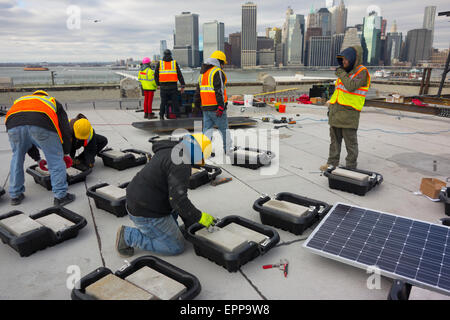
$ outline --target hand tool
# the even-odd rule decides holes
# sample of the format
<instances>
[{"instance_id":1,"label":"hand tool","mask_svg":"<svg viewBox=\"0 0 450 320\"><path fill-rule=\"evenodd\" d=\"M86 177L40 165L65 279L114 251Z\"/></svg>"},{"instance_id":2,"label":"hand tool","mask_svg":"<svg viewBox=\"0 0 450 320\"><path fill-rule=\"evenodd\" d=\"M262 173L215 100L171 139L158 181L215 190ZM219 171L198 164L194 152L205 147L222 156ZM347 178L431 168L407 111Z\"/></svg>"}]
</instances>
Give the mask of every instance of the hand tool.
<instances>
[{"instance_id":1,"label":"hand tool","mask_svg":"<svg viewBox=\"0 0 450 320\"><path fill-rule=\"evenodd\" d=\"M286 278L288 273L288 265L289 263L287 259L280 259L280 263L271 265L262 265L263 269L278 268L281 270L283 270L284 277Z\"/></svg>"},{"instance_id":2,"label":"hand tool","mask_svg":"<svg viewBox=\"0 0 450 320\"><path fill-rule=\"evenodd\" d=\"M222 178L224 179L216 180L211 181L211 185L215 186L228 182L232 180L232 178Z\"/></svg>"}]
</instances>

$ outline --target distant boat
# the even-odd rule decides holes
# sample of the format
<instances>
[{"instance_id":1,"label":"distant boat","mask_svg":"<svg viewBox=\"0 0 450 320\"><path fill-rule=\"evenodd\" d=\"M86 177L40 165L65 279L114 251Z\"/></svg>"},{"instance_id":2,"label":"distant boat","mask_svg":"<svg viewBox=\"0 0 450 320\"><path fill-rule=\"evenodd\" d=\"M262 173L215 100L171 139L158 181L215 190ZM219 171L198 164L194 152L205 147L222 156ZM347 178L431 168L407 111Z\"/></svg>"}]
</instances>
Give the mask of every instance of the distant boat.
<instances>
[{"instance_id":1,"label":"distant boat","mask_svg":"<svg viewBox=\"0 0 450 320\"><path fill-rule=\"evenodd\" d=\"M23 71L48 71L49 69L50 68L39 66L41 65L31 65L24 67Z\"/></svg>"}]
</instances>

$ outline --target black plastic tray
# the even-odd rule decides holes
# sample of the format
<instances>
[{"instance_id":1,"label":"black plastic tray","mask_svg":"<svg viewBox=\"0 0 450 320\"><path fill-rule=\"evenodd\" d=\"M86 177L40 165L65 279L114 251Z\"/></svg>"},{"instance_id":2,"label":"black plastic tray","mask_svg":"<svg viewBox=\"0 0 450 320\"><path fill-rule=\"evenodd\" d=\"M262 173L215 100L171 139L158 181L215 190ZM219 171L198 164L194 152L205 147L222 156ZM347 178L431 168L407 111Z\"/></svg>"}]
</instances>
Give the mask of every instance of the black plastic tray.
<instances>
[{"instance_id":1,"label":"black plastic tray","mask_svg":"<svg viewBox=\"0 0 450 320\"><path fill-rule=\"evenodd\" d=\"M123 279L145 266L147 266L181 283L187 287L187 290L177 299L182 300L190 300L196 297L201 292L201 286L199 280L193 275L159 258L150 255L140 257L132 261L129 266L121 270L116 271L114 274L118 277ZM81 279L79 285L79 289L73 289L71 293L72 300L95 300L95 298L85 293L85 288L104 277L113 272L109 269L104 267L100 267L82 278Z\"/></svg>"},{"instance_id":2,"label":"black plastic tray","mask_svg":"<svg viewBox=\"0 0 450 320\"><path fill-rule=\"evenodd\" d=\"M118 170L124 170L133 167L139 166L147 163L147 159L151 157L149 153L140 150L134 149L126 149L120 151L124 152L129 152L146 156L141 158L137 159L131 155L128 154L120 158L113 158L103 154L107 151L114 150L110 148L102 150L99 154L99 157L101 157L105 166L111 167Z\"/></svg>"},{"instance_id":3,"label":"black plastic tray","mask_svg":"<svg viewBox=\"0 0 450 320\"><path fill-rule=\"evenodd\" d=\"M352 169L344 167L339 167L339 168L348 170L360 173L366 174L374 177L369 177L369 182L363 182L353 179L346 177L335 175L331 172L336 168L332 167L327 169L324 173L325 176L328 177L329 185L330 188L344 191L362 196L363 196L369 191L376 186L380 184L383 180L383 176L378 173L364 170L356 169Z\"/></svg>"},{"instance_id":4,"label":"black plastic tray","mask_svg":"<svg viewBox=\"0 0 450 320\"><path fill-rule=\"evenodd\" d=\"M31 175L36 183L41 185L47 189L48 190L52 190L51 181L51 180L50 176L43 175L39 172L34 169L39 165L33 165L26 169L27 173ZM87 170L82 172L75 176L71 177L67 175L67 181L69 185L71 185L80 182L85 181L87 176L92 172L92 168L88 168Z\"/></svg>"},{"instance_id":5,"label":"black plastic tray","mask_svg":"<svg viewBox=\"0 0 450 320\"><path fill-rule=\"evenodd\" d=\"M280 239L278 232L274 229L255 222L239 216L231 215L220 220L216 225L218 227L223 227L233 222L255 231L263 234L269 237L269 241L263 245L254 242L250 242L235 252L233 253L228 252L212 243L206 240L200 238L195 235L197 231L205 227L197 223L190 226L185 234L186 239L193 244L195 252L198 255L206 258L225 268L230 272L236 272L241 266L259 256L264 254L276 245Z\"/></svg>"},{"instance_id":6,"label":"black plastic tray","mask_svg":"<svg viewBox=\"0 0 450 320\"><path fill-rule=\"evenodd\" d=\"M450 188L446 188L446 187L442 189L440 193L440 200L444 202L445 208L445 214L449 216L450 216Z\"/></svg>"},{"instance_id":7,"label":"black plastic tray","mask_svg":"<svg viewBox=\"0 0 450 320\"><path fill-rule=\"evenodd\" d=\"M3 243L7 244L19 253L21 257L26 257L38 251L70 239L76 237L81 229L87 225L85 218L63 207L51 207L29 216L30 218L35 220L44 216L55 213L68 220L72 221L75 225L55 234L50 228L43 226L41 228L30 231L18 237L12 234L7 230L1 227L0 228L0 237ZM23 213L23 212L15 210L0 216L0 219L8 218Z\"/></svg>"},{"instance_id":8,"label":"black plastic tray","mask_svg":"<svg viewBox=\"0 0 450 320\"><path fill-rule=\"evenodd\" d=\"M210 165L205 164L204 166L194 165L191 166L194 168L204 168L205 170L196 173L192 175L191 176L189 182L189 189L195 189L214 180L214 179L222 173L222 169L218 167Z\"/></svg>"},{"instance_id":9,"label":"black plastic tray","mask_svg":"<svg viewBox=\"0 0 450 320\"><path fill-rule=\"evenodd\" d=\"M331 206L324 202L311 199L302 196L287 192L277 193L276 200L285 201L308 207L312 206L316 207L313 211L309 211L305 214L299 217L293 216L282 211L264 207L263 204L267 202L271 199L269 196L261 197L254 202L253 209L259 212L261 221L264 225L270 225L290 232L296 235L300 235L307 229L326 215L331 208Z\"/></svg>"},{"instance_id":10,"label":"black plastic tray","mask_svg":"<svg viewBox=\"0 0 450 320\"><path fill-rule=\"evenodd\" d=\"M125 207L126 199L120 200L111 200L97 193L96 194L96 190L105 186L110 185L107 183L101 183L88 188L86 195L94 199L95 204L97 208L107 211L118 217L122 217L128 215ZM129 182L118 185L119 188L125 188L128 186Z\"/></svg>"},{"instance_id":11,"label":"black plastic tray","mask_svg":"<svg viewBox=\"0 0 450 320\"><path fill-rule=\"evenodd\" d=\"M271 164L271 160L275 158L275 154L271 151L267 151L255 148L250 148L246 147L244 148L238 147L234 147L234 151L241 150L253 151L258 152L263 154L259 156L258 155L257 162L251 161L253 163L250 163L250 159L247 157L243 158L239 157L235 154L233 154L233 161L232 165L251 169L255 170L263 166L269 165Z\"/></svg>"},{"instance_id":12,"label":"black plastic tray","mask_svg":"<svg viewBox=\"0 0 450 320\"><path fill-rule=\"evenodd\" d=\"M389 292L387 299L390 300L408 300L412 287L412 285L401 280L394 280L394 281Z\"/></svg>"}]
</instances>

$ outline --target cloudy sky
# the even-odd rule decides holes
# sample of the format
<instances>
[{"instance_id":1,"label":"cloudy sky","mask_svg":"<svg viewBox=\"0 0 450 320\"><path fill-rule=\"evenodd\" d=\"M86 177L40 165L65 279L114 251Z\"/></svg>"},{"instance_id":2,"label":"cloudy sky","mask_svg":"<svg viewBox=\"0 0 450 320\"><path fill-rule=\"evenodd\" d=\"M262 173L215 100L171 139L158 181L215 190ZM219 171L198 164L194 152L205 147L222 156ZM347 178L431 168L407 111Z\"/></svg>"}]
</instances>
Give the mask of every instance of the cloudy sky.
<instances>
[{"instance_id":1,"label":"cloudy sky","mask_svg":"<svg viewBox=\"0 0 450 320\"><path fill-rule=\"evenodd\" d=\"M246 1L240 0L217 1L183 0L126 0L0 0L0 62L63 62L110 61L128 57L139 58L159 53L159 40L167 39L170 48L172 44L172 34L175 27L175 15L188 11L199 14L200 32L204 22L217 20L225 23L225 35L241 30L241 5ZM450 10L449 0L343 0L348 8L348 25L360 24L369 6L378 6L382 16L388 20L388 31L392 27L393 20L397 21L398 29L406 35L407 30L422 27L424 9L425 5L436 5L438 12ZM325 6L325 0L318 1L310 0L253 0L258 6L258 34L263 35L266 27L282 26L287 7L291 6L295 13L307 15L312 6L316 9ZM450 31L450 17L436 17L434 43L434 47L444 49L449 47Z\"/></svg>"}]
</instances>

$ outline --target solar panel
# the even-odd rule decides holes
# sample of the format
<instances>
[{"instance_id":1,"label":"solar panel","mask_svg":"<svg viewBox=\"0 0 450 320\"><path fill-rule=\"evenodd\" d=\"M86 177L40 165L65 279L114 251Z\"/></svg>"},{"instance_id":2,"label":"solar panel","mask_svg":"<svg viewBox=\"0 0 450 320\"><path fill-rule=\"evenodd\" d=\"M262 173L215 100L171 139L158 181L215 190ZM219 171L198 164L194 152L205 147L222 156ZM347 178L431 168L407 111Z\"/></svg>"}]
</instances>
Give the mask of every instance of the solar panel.
<instances>
[{"instance_id":1,"label":"solar panel","mask_svg":"<svg viewBox=\"0 0 450 320\"><path fill-rule=\"evenodd\" d=\"M382 275L392 278L402 279L412 284L450 295L450 228L417 220L345 204L337 202L304 243L304 247L317 254L361 268L366 269L370 266L375 266L379 268Z\"/></svg>"}]
</instances>

